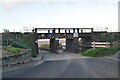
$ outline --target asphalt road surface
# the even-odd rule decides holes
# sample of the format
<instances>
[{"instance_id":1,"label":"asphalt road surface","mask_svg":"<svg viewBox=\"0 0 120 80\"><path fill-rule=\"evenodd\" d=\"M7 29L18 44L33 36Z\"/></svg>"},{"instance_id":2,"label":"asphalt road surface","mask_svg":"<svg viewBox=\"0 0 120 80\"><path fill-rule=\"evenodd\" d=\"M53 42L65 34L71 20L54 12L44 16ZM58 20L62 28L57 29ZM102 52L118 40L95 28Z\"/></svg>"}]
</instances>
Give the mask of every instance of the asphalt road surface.
<instances>
[{"instance_id":1,"label":"asphalt road surface","mask_svg":"<svg viewBox=\"0 0 120 80\"><path fill-rule=\"evenodd\" d=\"M67 53L61 54L53 54L48 52L42 51L43 52L39 52L43 55L43 58L44 62L35 66L30 68L26 68L14 71L13 71L3 74L3 78L118 78L118 64L119 60L118 58L118 54L115 55L110 57L101 57L97 58L85 57L78 54Z\"/></svg>"}]
</instances>

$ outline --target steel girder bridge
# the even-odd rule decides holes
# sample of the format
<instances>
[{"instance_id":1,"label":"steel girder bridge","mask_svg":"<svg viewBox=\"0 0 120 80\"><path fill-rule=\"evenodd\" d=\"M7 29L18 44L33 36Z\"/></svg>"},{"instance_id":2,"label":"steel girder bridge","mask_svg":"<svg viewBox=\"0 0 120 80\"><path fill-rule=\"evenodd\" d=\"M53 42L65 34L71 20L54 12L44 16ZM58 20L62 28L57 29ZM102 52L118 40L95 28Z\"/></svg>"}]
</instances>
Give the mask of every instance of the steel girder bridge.
<instances>
[{"instance_id":1,"label":"steel girder bridge","mask_svg":"<svg viewBox=\"0 0 120 80\"><path fill-rule=\"evenodd\" d=\"M81 44L89 46L91 46L91 42L93 39L93 35L94 33L93 28L36 28L33 30L35 37L35 43L38 50L38 44L37 40L40 39L50 39L50 51L54 53L56 53L58 49L59 43L59 39L66 39L66 51L71 52L78 53L79 51L79 39L80 37L82 41ZM83 51L87 49L89 47L84 47L84 46L80 48L83 50Z\"/></svg>"}]
</instances>

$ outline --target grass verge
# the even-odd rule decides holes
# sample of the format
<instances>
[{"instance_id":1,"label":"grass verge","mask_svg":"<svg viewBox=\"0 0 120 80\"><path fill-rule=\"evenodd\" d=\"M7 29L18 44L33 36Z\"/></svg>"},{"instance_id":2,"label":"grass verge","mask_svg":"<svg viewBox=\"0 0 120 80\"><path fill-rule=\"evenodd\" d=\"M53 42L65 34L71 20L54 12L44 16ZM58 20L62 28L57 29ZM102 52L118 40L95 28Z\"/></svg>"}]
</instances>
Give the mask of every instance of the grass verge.
<instances>
[{"instance_id":1,"label":"grass verge","mask_svg":"<svg viewBox=\"0 0 120 80\"><path fill-rule=\"evenodd\" d=\"M97 57L105 56L109 56L113 55L118 51L120 50L120 47L115 47L113 48L100 48L90 49L86 51L81 53L83 56Z\"/></svg>"}]
</instances>

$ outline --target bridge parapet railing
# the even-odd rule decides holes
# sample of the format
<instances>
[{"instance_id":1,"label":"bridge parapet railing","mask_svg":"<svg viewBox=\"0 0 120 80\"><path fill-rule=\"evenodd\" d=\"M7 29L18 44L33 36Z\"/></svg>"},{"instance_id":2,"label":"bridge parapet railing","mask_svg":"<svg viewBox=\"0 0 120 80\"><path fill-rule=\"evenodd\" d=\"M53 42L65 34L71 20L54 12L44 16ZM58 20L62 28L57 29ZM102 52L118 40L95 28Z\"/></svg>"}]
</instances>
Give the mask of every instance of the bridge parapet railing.
<instances>
[{"instance_id":1,"label":"bridge parapet railing","mask_svg":"<svg viewBox=\"0 0 120 80\"><path fill-rule=\"evenodd\" d=\"M37 34L37 38L40 39L47 39L60 38L72 38L70 37L74 38L76 33L77 37L82 37L89 36L93 35L91 33L93 32L93 28L35 28L35 33Z\"/></svg>"},{"instance_id":2,"label":"bridge parapet railing","mask_svg":"<svg viewBox=\"0 0 120 80\"><path fill-rule=\"evenodd\" d=\"M34 29L38 32L36 33L92 33L93 32L93 28L36 28Z\"/></svg>"}]
</instances>

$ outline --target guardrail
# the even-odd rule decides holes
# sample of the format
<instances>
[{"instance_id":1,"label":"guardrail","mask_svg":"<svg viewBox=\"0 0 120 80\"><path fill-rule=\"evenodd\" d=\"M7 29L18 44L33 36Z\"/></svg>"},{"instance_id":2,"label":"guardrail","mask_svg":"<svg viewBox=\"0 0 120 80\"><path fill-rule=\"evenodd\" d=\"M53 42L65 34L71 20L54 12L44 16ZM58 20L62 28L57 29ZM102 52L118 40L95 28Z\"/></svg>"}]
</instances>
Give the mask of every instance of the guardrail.
<instances>
[{"instance_id":1,"label":"guardrail","mask_svg":"<svg viewBox=\"0 0 120 80\"><path fill-rule=\"evenodd\" d=\"M107 41L108 42L94 42L96 41L91 42L92 45L90 46L94 48L98 48L102 47L106 48L110 47L111 44Z\"/></svg>"}]
</instances>

